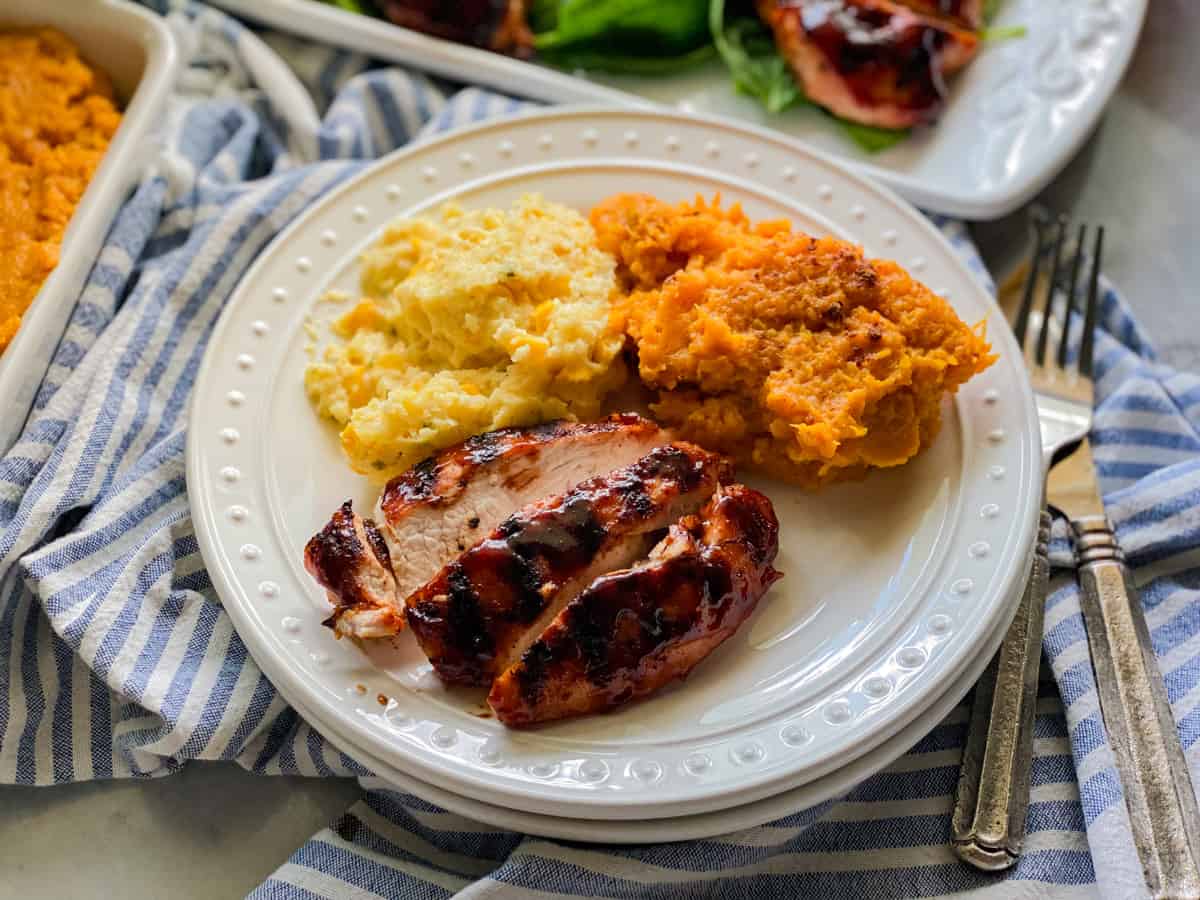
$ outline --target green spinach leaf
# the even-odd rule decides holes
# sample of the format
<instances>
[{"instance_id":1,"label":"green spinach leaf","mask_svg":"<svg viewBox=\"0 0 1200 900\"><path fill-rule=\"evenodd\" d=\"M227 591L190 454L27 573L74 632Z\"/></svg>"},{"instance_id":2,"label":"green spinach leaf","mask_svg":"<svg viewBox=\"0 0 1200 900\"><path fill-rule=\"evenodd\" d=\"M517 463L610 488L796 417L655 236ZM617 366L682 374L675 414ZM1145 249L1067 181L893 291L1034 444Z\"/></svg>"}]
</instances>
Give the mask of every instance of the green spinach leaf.
<instances>
[{"instance_id":1,"label":"green spinach leaf","mask_svg":"<svg viewBox=\"0 0 1200 900\"><path fill-rule=\"evenodd\" d=\"M709 28L717 50L730 72L737 90L760 100L769 112L777 113L801 101L803 95L785 61L778 53L768 31L757 19L739 18L727 24L725 20L725 0L711 0L709 11Z\"/></svg>"},{"instance_id":2,"label":"green spinach leaf","mask_svg":"<svg viewBox=\"0 0 1200 900\"><path fill-rule=\"evenodd\" d=\"M552 31L557 27L559 0L532 0L528 7L527 20L532 31L536 34Z\"/></svg>"},{"instance_id":3,"label":"green spinach leaf","mask_svg":"<svg viewBox=\"0 0 1200 900\"><path fill-rule=\"evenodd\" d=\"M535 44L540 51L600 41L611 49L621 48L628 56L630 48L646 48L648 55L673 55L696 48L708 42L705 0L559 0L552 14L539 3L534 20L538 25L553 21L553 29L537 33Z\"/></svg>"}]
</instances>

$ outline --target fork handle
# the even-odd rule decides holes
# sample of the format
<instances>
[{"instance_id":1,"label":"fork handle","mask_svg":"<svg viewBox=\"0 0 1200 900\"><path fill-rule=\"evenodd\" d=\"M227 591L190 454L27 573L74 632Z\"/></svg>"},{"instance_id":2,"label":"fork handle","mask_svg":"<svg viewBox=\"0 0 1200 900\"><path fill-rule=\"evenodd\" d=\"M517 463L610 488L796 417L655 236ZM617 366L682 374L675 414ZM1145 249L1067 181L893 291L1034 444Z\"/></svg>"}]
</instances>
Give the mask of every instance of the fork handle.
<instances>
[{"instance_id":1,"label":"fork handle","mask_svg":"<svg viewBox=\"0 0 1200 900\"><path fill-rule=\"evenodd\" d=\"M1121 550L1106 516L1090 516L1073 521L1082 604L1102 712L1122 785L1133 836L1151 897L1200 897L1200 813L1163 680L1158 668L1140 598Z\"/></svg>"},{"instance_id":2,"label":"fork handle","mask_svg":"<svg viewBox=\"0 0 1200 900\"><path fill-rule=\"evenodd\" d=\"M979 870L994 871L1010 868L1019 858L1025 832L1030 786L1034 714L1036 709L1045 602L1049 572L1048 550L1051 522L1049 511L1042 509L1030 576L1015 616L998 653L977 684L952 821L952 845L960 859Z\"/></svg>"}]
</instances>

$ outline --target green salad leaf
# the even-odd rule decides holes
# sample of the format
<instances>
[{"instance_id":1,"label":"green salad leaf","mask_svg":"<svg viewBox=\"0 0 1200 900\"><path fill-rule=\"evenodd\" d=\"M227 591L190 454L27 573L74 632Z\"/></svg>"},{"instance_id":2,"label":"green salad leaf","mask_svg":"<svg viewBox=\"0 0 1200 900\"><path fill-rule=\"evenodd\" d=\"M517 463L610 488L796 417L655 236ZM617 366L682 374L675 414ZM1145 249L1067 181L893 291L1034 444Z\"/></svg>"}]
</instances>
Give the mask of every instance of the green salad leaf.
<instances>
[{"instance_id":1,"label":"green salad leaf","mask_svg":"<svg viewBox=\"0 0 1200 900\"><path fill-rule=\"evenodd\" d=\"M363 0L323 0L329 5L333 5L346 11L362 15L372 16L376 15L374 8L370 2L363 2Z\"/></svg>"},{"instance_id":2,"label":"green salad leaf","mask_svg":"<svg viewBox=\"0 0 1200 900\"><path fill-rule=\"evenodd\" d=\"M552 31L556 28L558 8L561 0L533 0L527 7L527 20L530 28L536 34Z\"/></svg>"},{"instance_id":3,"label":"green salad leaf","mask_svg":"<svg viewBox=\"0 0 1200 900\"><path fill-rule=\"evenodd\" d=\"M693 66L711 57L714 52L709 37L707 23L707 0L536 0L529 8L529 22L535 34L535 46L542 61L564 68L578 68L628 74L662 74Z\"/></svg>"},{"instance_id":4,"label":"green salad leaf","mask_svg":"<svg viewBox=\"0 0 1200 900\"><path fill-rule=\"evenodd\" d=\"M618 74L650 75L667 74L695 66L713 57L716 52L712 44L705 44L693 50L673 56L656 56L614 53L603 49L571 48L542 51L538 57L541 61L563 69L580 69Z\"/></svg>"},{"instance_id":5,"label":"green salad leaf","mask_svg":"<svg viewBox=\"0 0 1200 900\"><path fill-rule=\"evenodd\" d=\"M535 45L540 51L602 41L610 49L629 55L631 50L645 49L648 55L673 55L691 50L708 43L706 0L559 0L551 12L548 4L538 3L533 16L536 34ZM538 31L536 25L552 24L551 29Z\"/></svg>"},{"instance_id":6,"label":"green salad leaf","mask_svg":"<svg viewBox=\"0 0 1200 900\"><path fill-rule=\"evenodd\" d=\"M984 42L993 42L1025 37L1028 33L1028 27L1021 25L1011 26L990 27L982 29L979 33L980 40Z\"/></svg>"},{"instance_id":7,"label":"green salad leaf","mask_svg":"<svg viewBox=\"0 0 1200 900\"><path fill-rule=\"evenodd\" d=\"M910 136L910 129L889 129L852 122L844 119L838 119L845 133L863 150L870 153L877 153L890 148L902 142Z\"/></svg>"},{"instance_id":8,"label":"green salad leaf","mask_svg":"<svg viewBox=\"0 0 1200 900\"><path fill-rule=\"evenodd\" d=\"M803 100L803 95L785 61L776 50L770 34L758 19L746 17L726 23L725 0L712 0L709 9L709 27L717 51L729 70L737 91L759 99L770 113L777 113Z\"/></svg>"}]
</instances>

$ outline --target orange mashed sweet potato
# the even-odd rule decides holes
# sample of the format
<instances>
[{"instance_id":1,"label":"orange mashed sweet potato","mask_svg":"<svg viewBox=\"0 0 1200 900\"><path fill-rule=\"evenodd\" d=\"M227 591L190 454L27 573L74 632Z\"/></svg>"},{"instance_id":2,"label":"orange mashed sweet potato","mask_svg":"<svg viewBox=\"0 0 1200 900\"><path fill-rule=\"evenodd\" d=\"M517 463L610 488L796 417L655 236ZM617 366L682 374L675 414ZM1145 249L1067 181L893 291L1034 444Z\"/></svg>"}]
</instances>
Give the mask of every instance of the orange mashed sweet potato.
<instances>
[{"instance_id":1,"label":"orange mashed sweet potato","mask_svg":"<svg viewBox=\"0 0 1200 900\"><path fill-rule=\"evenodd\" d=\"M808 488L865 475L871 468L901 465L931 443L939 430L942 399L994 361L981 326L967 327L945 302L891 261L867 260L859 247L830 237L818 238L794 231L786 220L752 224L737 205L722 210L719 199L672 205L646 195L624 194L607 199L590 213L601 247L617 257L620 288L613 312L636 350L641 381L658 392L653 413L688 439L732 455L753 468Z\"/></svg>"},{"instance_id":2,"label":"orange mashed sweet potato","mask_svg":"<svg viewBox=\"0 0 1200 900\"><path fill-rule=\"evenodd\" d=\"M0 272L0 353L10 344L26 310L58 260L60 244L68 222L121 120L107 77L83 62L75 45L66 36L51 28L0 32Z\"/></svg>"}]
</instances>

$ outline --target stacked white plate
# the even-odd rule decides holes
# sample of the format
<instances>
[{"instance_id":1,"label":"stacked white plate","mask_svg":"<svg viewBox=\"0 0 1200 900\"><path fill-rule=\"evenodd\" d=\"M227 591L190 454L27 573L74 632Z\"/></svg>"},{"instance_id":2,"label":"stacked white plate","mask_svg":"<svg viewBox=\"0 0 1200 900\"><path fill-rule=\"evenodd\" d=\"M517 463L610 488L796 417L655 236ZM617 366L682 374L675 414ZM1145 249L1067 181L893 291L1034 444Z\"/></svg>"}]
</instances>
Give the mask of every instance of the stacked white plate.
<instances>
[{"instance_id":1,"label":"stacked white plate","mask_svg":"<svg viewBox=\"0 0 1200 900\"><path fill-rule=\"evenodd\" d=\"M665 113L561 108L475 127L390 156L317 204L278 238L244 278L213 336L195 391L189 440L188 487L200 544L216 587L255 659L287 699L326 737L396 785L466 816L536 834L592 841L668 840L713 835L767 821L836 796L907 750L968 690L998 644L1023 586L1038 504L1039 464L1037 419L1023 365L999 311L940 233L904 201L816 152L754 127ZM302 390L308 317L323 314L316 300L328 290L358 291L358 256L388 221L455 200L466 206L506 205L530 190L584 211L616 191L646 191L671 200L718 192L756 218L789 217L798 229L858 241L873 255L894 258L950 301L967 322L985 321L999 360L947 404L943 429L933 447L908 465L815 494L748 478L772 497L781 521L780 581L747 624L681 684L613 713L514 732L487 716L480 693L443 687L410 637L370 647L336 639L322 624L328 602L302 566L302 546L345 498L369 509L380 487L350 471L331 428L317 419Z\"/></svg>"}]
</instances>

